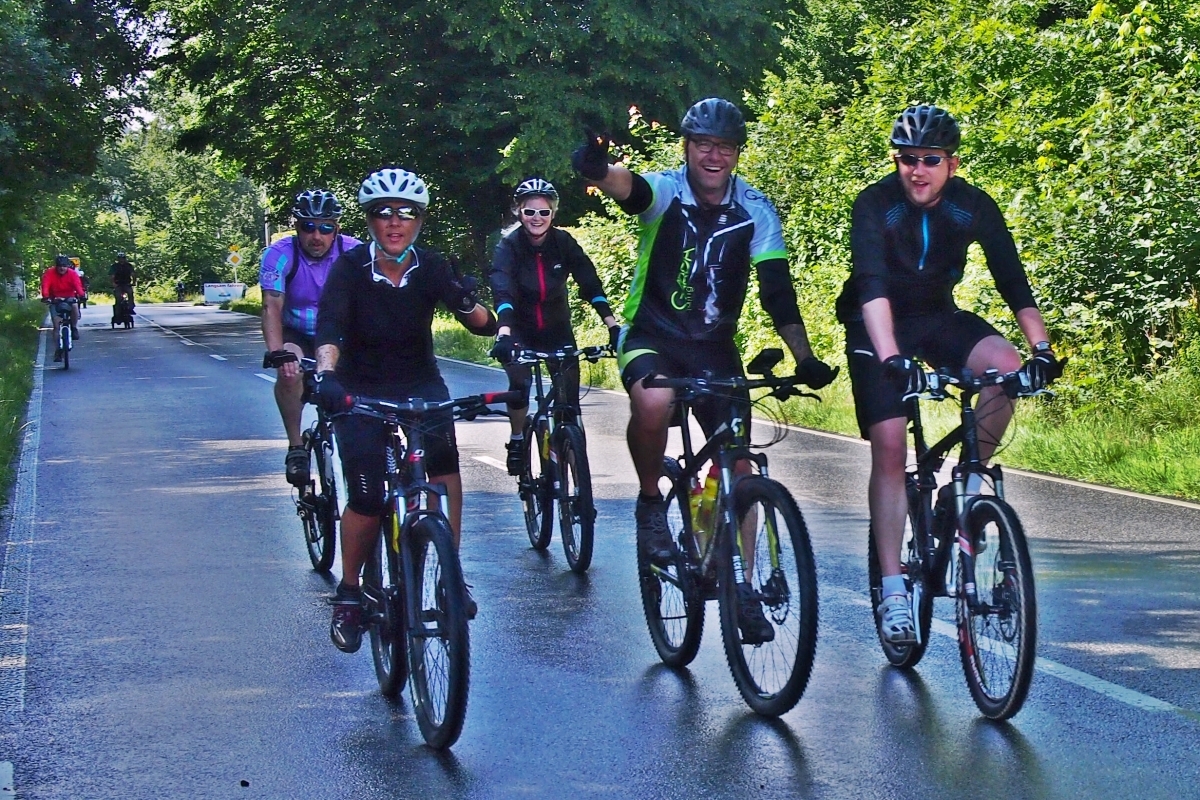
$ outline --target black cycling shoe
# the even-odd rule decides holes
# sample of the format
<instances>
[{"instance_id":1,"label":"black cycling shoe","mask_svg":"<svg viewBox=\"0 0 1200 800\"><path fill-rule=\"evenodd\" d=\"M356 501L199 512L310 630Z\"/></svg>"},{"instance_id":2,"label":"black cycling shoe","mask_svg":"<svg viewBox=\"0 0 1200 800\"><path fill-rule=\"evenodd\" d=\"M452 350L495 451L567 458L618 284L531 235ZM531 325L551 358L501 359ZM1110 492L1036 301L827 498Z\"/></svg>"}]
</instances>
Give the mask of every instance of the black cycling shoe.
<instances>
[{"instance_id":1,"label":"black cycling shoe","mask_svg":"<svg viewBox=\"0 0 1200 800\"><path fill-rule=\"evenodd\" d=\"M464 583L465 603L465 610L468 620L474 620L478 613L478 605L471 592L472 586Z\"/></svg>"},{"instance_id":2,"label":"black cycling shoe","mask_svg":"<svg viewBox=\"0 0 1200 800\"><path fill-rule=\"evenodd\" d=\"M80 340L80 334L78 328L75 326L71 326L71 330L72 336L74 340Z\"/></svg>"},{"instance_id":3,"label":"black cycling shoe","mask_svg":"<svg viewBox=\"0 0 1200 800\"><path fill-rule=\"evenodd\" d=\"M668 566L674 561L675 547L667 522L667 502L661 498L652 501L646 500L639 496L635 508L635 516L638 545L645 556L652 562L660 566Z\"/></svg>"},{"instance_id":4,"label":"black cycling shoe","mask_svg":"<svg viewBox=\"0 0 1200 800\"><path fill-rule=\"evenodd\" d=\"M524 438L515 440L511 439L506 445L507 455L506 463L507 471L510 476L521 476L524 465Z\"/></svg>"},{"instance_id":5,"label":"black cycling shoe","mask_svg":"<svg viewBox=\"0 0 1200 800\"><path fill-rule=\"evenodd\" d=\"M60 362L63 360L63 356L61 348L56 347L53 360L55 362Z\"/></svg>"},{"instance_id":6,"label":"black cycling shoe","mask_svg":"<svg viewBox=\"0 0 1200 800\"><path fill-rule=\"evenodd\" d=\"M309 456L304 446L299 446L290 446L285 459L285 475L289 484L301 488L309 482Z\"/></svg>"},{"instance_id":7,"label":"black cycling shoe","mask_svg":"<svg viewBox=\"0 0 1200 800\"><path fill-rule=\"evenodd\" d=\"M737 587L739 604L738 617L738 625L742 635L742 643L746 645L757 645L773 641L775 634L774 626L767 620L762 608L761 601L756 598L752 586L748 583L739 583Z\"/></svg>"},{"instance_id":8,"label":"black cycling shoe","mask_svg":"<svg viewBox=\"0 0 1200 800\"><path fill-rule=\"evenodd\" d=\"M330 629L331 640L338 649L347 653L357 652L361 646L362 638L362 614L361 593L357 590L351 590L339 585L336 594L331 600L333 611Z\"/></svg>"}]
</instances>

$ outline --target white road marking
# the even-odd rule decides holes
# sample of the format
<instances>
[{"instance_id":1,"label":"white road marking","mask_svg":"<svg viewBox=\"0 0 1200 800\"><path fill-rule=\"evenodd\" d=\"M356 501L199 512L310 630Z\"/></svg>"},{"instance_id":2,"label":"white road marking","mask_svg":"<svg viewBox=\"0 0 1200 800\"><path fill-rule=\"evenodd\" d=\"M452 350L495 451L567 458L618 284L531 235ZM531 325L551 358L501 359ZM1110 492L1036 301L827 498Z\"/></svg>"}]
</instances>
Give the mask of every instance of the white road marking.
<instances>
[{"instance_id":1,"label":"white road marking","mask_svg":"<svg viewBox=\"0 0 1200 800\"><path fill-rule=\"evenodd\" d=\"M497 459L487 456L475 456L474 459L475 460L503 471L507 473L507 467L505 463Z\"/></svg>"},{"instance_id":2,"label":"white road marking","mask_svg":"<svg viewBox=\"0 0 1200 800\"><path fill-rule=\"evenodd\" d=\"M190 340L181 336L179 337L181 342L188 346L197 346L197 343Z\"/></svg>"},{"instance_id":3,"label":"white road marking","mask_svg":"<svg viewBox=\"0 0 1200 800\"><path fill-rule=\"evenodd\" d=\"M14 800L16 795L13 763L6 761L0 761L0 800Z\"/></svg>"},{"instance_id":4,"label":"white road marking","mask_svg":"<svg viewBox=\"0 0 1200 800\"><path fill-rule=\"evenodd\" d=\"M215 354L209 354L209 357L219 361L228 361L225 357Z\"/></svg>"},{"instance_id":5,"label":"white road marking","mask_svg":"<svg viewBox=\"0 0 1200 800\"><path fill-rule=\"evenodd\" d=\"M260 378L273 384L276 383L276 378L266 374L262 373L255 373L255 376Z\"/></svg>"}]
</instances>

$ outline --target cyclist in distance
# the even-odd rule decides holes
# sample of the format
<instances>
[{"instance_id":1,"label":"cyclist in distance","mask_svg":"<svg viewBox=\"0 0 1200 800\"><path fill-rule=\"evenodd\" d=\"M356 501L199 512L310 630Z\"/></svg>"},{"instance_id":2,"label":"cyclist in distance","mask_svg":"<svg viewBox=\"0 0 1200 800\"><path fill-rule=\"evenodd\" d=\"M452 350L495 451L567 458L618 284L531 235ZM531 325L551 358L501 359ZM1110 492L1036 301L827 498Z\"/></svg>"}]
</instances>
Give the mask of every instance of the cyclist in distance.
<instances>
[{"instance_id":1,"label":"cyclist in distance","mask_svg":"<svg viewBox=\"0 0 1200 800\"><path fill-rule=\"evenodd\" d=\"M81 305L86 307L86 303L90 284L90 279L85 274L84 270L76 267L76 271L79 277L81 285L83 289L83 295L81 299Z\"/></svg>"},{"instance_id":2,"label":"cyclist in distance","mask_svg":"<svg viewBox=\"0 0 1200 800\"><path fill-rule=\"evenodd\" d=\"M338 221L344 210L332 192L312 188L296 195L292 208L295 233L274 243L262 253L259 282L263 292L262 329L267 351L288 350L299 357L315 358L318 300L334 261L345 252L361 244L357 239L340 233ZM301 425L303 406L303 384L300 366L297 360L278 367L274 394L284 425L289 445L285 460L285 475L288 482L300 488L308 482L309 458L302 444Z\"/></svg>"},{"instance_id":3,"label":"cyclist in distance","mask_svg":"<svg viewBox=\"0 0 1200 800\"><path fill-rule=\"evenodd\" d=\"M632 405L626 440L641 484L635 512L638 545L652 562L668 564L676 549L668 529L666 504L658 489L669 426L674 410L674 391L666 388L646 388L642 382L649 376L678 377L732 377L745 375L734 337L752 271L758 276L760 301L794 357L801 380L815 389L829 384L834 371L812 354L791 278L780 220L772 202L734 173L748 133L741 111L726 99L708 98L693 104L682 120L684 164L677 169L640 175L609 162L607 137L590 134L572 158L576 171L610 197L627 213L639 215L641 232L638 259L623 314L628 326L620 340L618 365ZM774 631L748 585L742 585L739 623L746 643L766 642ZM726 416L727 406L713 402L696 403L695 413L707 437ZM749 472L749 463L741 463L738 472Z\"/></svg>"},{"instance_id":4,"label":"cyclist in distance","mask_svg":"<svg viewBox=\"0 0 1200 800\"><path fill-rule=\"evenodd\" d=\"M46 301L56 298L83 298L84 290L70 257L60 254L55 257L54 265L44 271L41 280L41 300ZM62 353L57 344L59 340L59 319L57 313L50 314L54 327L53 332L56 345L54 362L62 361ZM77 326L80 314L77 303L72 308L71 334L75 340L80 339Z\"/></svg>"},{"instance_id":5,"label":"cyclist in distance","mask_svg":"<svg viewBox=\"0 0 1200 800\"><path fill-rule=\"evenodd\" d=\"M567 278L574 278L582 298L589 301L609 331L609 342L615 347L620 328L613 315L592 261L569 233L553 225L560 199L554 185L537 177L522 182L513 194L513 211L520 225L501 239L496 248L489 276L499 323L498 336L491 355L505 365L510 390L520 390L527 399L533 367L510 363L517 352L528 348L547 353L576 344L571 324L571 311L568 301ZM523 429L528 407L528 400L508 405L512 435L507 447L507 468L510 475L519 475L522 467ZM578 404L579 386L578 364L569 360L561 367L564 383L559 398L573 407Z\"/></svg>"},{"instance_id":6,"label":"cyclist in distance","mask_svg":"<svg viewBox=\"0 0 1200 800\"><path fill-rule=\"evenodd\" d=\"M872 460L868 499L871 522L877 539L884 599L879 609L881 634L892 644L916 642L914 621L901 568L901 552L907 509L904 477L907 457L907 421L904 399L923 392L925 375L914 356L935 367L1008 373L1023 367L1018 351L983 318L955 306L953 288L963 277L969 244L980 243L998 290L1013 313L1034 355L1023 366L1035 389L1061 375L1061 366L1049 344L1046 326L1036 304L1013 239L997 204L988 194L956 176L960 128L949 112L928 104L908 107L896 120L891 135L895 171L860 192L853 205L851 235L852 271L837 302L837 315L846 328L846 350L860 434L870 441ZM981 458L991 457L1012 416L1012 405L999 386L983 390L978 405ZM981 488L976 475L966 491L978 494Z\"/></svg>"},{"instance_id":7,"label":"cyclist in distance","mask_svg":"<svg viewBox=\"0 0 1200 800\"><path fill-rule=\"evenodd\" d=\"M131 312L134 307L133 285L134 281L134 267L128 260L125 252L118 252L114 263L109 266L108 272L114 287L114 302L119 294L126 294L129 300Z\"/></svg>"},{"instance_id":8,"label":"cyclist in distance","mask_svg":"<svg viewBox=\"0 0 1200 800\"><path fill-rule=\"evenodd\" d=\"M460 279L445 256L416 244L431 198L423 180L407 170L387 166L368 175L361 184L357 201L365 210L371 241L346 252L334 265L321 296L318 313L315 400L332 413L347 410L350 395L359 394L401 402L411 399L444 400L451 398L434 357L431 327L436 306L443 303L470 332L489 337L496 333L495 315L478 301L468 280ZM341 519L342 575L334 600L331 639L340 650L354 653L361 644L362 614L360 572L378 533L384 506L387 430L384 422L354 414L335 419L335 429L349 498ZM430 482L444 485L449 503L449 518L457 547L461 522L462 488L452 415L447 413L426 419L426 460ZM468 617L473 617L478 607L468 594Z\"/></svg>"}]
</instances>

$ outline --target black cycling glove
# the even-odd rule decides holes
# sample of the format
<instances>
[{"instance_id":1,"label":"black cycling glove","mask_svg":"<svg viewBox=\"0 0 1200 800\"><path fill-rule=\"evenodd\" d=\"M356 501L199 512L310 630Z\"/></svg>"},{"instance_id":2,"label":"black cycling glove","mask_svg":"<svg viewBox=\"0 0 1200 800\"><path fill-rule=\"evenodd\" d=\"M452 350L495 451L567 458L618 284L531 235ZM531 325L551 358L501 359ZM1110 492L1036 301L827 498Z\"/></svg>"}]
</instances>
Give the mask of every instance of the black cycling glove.
<instances>
[{"instance_id":1,"label":"black cycling glove","mask_svg":"<svg viewBox=\"0 0 1200 800\"><path fill-rule=\"evenodd\" d=\"M1025 375L1031 390L1036 391L1044 389L1051 383L1062 375L1064 362L1058 359L1047 341L1036 346L1034 355L1022 366L1022 371Z\"/></svg>"},{"instance_id":2,"label":"black cycling glove","mask_svg":"<svg viewBox=\"0 0 1200 800\"><path fill-rule=\"evenodd\" d=\"M820 389L829 385L837 375L839 370L828 365L814 356L809 356L802 360L797 366L795 374L799 381L813 389Z\"/></svg>"},{"instance_id":3,"label":"black cycling glove","mask_svg":"<svg viewBox=\"0 0 1200 800\"><path fill-rule=\"evenodd\" d=\"M497 336L495 343L490 352L490 356L502 364L506 365L512 362L520 351L521 347L512 335L508 334Z\"/></svg>"},{"instance_id":4,"label":"black cycling glove","mask_svg":"<svg viewBox=\"0 0 1200 800\"><path fill-rule=\"evenodd\" d=\"M894 355L883 361L884 373L886 377L903 385L902 399L906 400L918 396L927 390L927 380L925 372L919 363L910 358L900 355Z\"/></svg>"},{"instance_id":5,"label":"black cycling glove","mask_svg":"<svg viewBox=\"0 0 1200 800\"><path fill-rule=\"evenodd\" d=\"M608 328L609 342L609 346L615 351L617 350L621 329L621 325L613 325Z\"/></svg>"},{"instance_id":6,"label":"black cycling glove","mask_svg":"<svg viewBox=\"0 0 1200 800\"><path fill-rule=\"evenodd\" d=\"M577 173L591 181L601 181L607 176L609 165L609 149L610 141L607 136L585 129L586 142L572 153L572 166Z\"/></svg>"},{"instance_id":7,"label":"black cycling glove","mask_svg":"<svg viewBox=\"0 0 1200 800\"><path fill-rule=\"evenodd\" d=\"M310 395L314 403L329 413L336 413L348 410L353 406L353 398L342 385L333 370L327 370L317 373L313 378Z\"/></svg>"},{"instance_id":8,"label":"black cycling glove","mask_svg":"<svg viewBox=\"0 0 1200 800\"><path fill-rule=\"evenodd\" d=\"M476 292L478 285L478 281L474 276L468 275L460 276L456 281L459 295L454 308L456 312L464 314L469 314L479 302Z\"/></svg>"}]
</instances>

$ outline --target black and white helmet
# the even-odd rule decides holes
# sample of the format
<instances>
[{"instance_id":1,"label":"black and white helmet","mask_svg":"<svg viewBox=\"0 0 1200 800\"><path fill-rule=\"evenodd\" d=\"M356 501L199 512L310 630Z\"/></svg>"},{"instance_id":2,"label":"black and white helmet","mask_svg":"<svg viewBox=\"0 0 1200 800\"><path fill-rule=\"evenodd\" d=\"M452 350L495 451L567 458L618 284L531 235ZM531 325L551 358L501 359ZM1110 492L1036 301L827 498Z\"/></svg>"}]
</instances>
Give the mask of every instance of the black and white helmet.
<instances>
[{"instance_id":1,"label":"black and white helmet","mask_svg":"<svg viewBox=\"0 0 1200 800\"><path fill-rule=\"evenodd\" d=\"M681 131L686 137L707 136L733 141L740 146L745 145L747 138L747 130L745 120L737 106L726 100L718 98L707 98L696 103L687 111L681 123Z\"/></svg>"},{"instance_id":2,"label":"black and white helmet","mask_svg":"<svg viewBox=\"0 0 1200 800\"><path fill-rule=\"evenodd\" d=\"M513 195L513 203L515 207L526 199L533 197L543 197L548 200L552 209L557 211L559 203L559 195L552 183L540 178L530 178L518 185Z\"/></svg>"},{"instance_id":3,"label":"black and white helmet","mask_svg":"<svg viewBox=\"0 0 1200 800\"><path fill-rule=\"evenodd\" d=\"M365 208L385 200L401 200L411 202L425 209L429 203L429 192L423 180L413 173L401 168L387 167L371 173L363 180L358 193L358 204Z\"/></svg>"},{"instance_id":4,"label":"black and white helmet","mask_svg":"<svg viewBox=\"0 0 1200 800\"><path fill-rule=\"evenodd\" d=\"M339 219L343 212L342 207L333 193L329 191L320 189L311 189L300 193L295 198L291 214L298 219Z\"/></svg>"},{"instance_id":5,"label":"black and white helmet","mask_svg":"<svg viewBox=\"0 0 1200 800\"><path fill-rule=\"evenodd\" d=\"M959 145L961 140L960 128L957 123L948 111L933 105L922 104L911 106L904 110L894 124L890 139L892 145L896 147L911 147L941 149L952 155Z\"/></svg>"},{"instance_id":6,"label":"black and white helmet","mask_svg":"<svg viewBox=\"0 0 1200 800\"><path fill-rule=\"evenodd\" d=\"M73 263L69 257L63 254L57 254L54 260L54 267L64 267L69 268L73 266Z\"/></svg>"}]
</instances>

